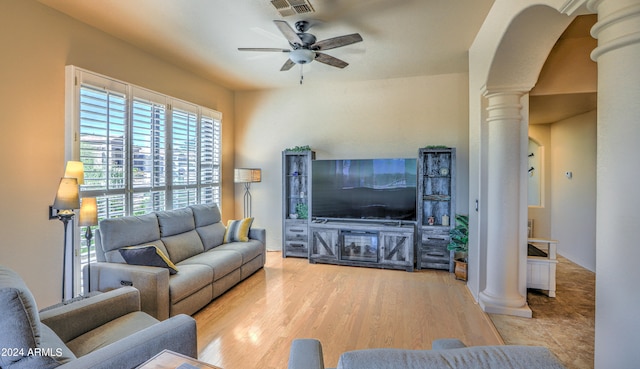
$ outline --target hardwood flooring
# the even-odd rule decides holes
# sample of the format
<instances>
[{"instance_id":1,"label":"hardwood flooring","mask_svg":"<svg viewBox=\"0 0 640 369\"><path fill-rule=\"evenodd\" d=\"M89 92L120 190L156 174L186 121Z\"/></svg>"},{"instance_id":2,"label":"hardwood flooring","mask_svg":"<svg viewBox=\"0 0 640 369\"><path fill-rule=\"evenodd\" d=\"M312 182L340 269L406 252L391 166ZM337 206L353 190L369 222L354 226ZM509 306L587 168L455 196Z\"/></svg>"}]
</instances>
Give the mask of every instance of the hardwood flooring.
<instances>
[{"instance_id":1,"label":"hardwood flooring","mask_svg":"<svg viewBox=\"0 0 640 369\"><path fill-rule=\"evenodd\" d=\"M197 322L199 359L225 369L286 368L291 340L298 338L317 338L322 342L325 366L335 367L341 353L348 350L385 347L416 349L430 349L432 340L440 338L459 338L468 345L487 345L504 344L489 317L474 302L463 282L457 281L452 274L445 271L427 270L412 272L317 264L309 264L306 259L292 258L283 259L280 252L268 252L266 267L233 288L194 315Z\"/></svg>"}]
</instances>

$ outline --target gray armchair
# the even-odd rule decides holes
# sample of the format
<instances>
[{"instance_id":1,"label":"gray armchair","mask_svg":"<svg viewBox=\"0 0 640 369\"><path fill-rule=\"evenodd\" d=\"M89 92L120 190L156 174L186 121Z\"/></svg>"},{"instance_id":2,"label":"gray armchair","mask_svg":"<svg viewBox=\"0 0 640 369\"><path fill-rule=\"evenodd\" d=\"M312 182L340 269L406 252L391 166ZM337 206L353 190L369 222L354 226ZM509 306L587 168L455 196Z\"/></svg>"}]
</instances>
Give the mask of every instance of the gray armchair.
<instances>
[{"instance_id":1,"label":"gray armchair","mask_svg":"<svg viewBox=\"0 0 640 369\"><path fill-rule=\"evenodd\" d=\"M8 369L37 368L134 368L163 350L168 349L195 358L197 354L196 327L194 319L186 315L178 315L161 322L140 310L140 294L134 287L125 287L38 313L34 298L21 278L10 269L0 266L0 359L0 368Z\"/></svg>"}]
</instances>

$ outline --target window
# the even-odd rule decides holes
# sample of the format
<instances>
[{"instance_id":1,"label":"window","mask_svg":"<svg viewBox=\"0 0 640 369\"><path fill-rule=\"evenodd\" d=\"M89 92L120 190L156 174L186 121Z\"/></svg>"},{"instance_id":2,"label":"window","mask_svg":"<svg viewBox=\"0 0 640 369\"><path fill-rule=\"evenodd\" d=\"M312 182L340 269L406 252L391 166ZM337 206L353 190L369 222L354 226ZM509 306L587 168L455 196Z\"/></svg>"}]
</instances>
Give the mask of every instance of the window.
<instances>
[{"instance_id":1,"label":"window","mask_svg":"<svg viewBox=\"0 0 640 369\"><path fill-rule=\"evenodd\" d=\"M68 128L69 143L68 160L79 160L84 163L85 181L81 188L81 197L97 197L99 219L145 214L149 212L179 208L198 203L220 203L221 127L221 113L71 66L67 69L68 91L68 113L71 118ZM87 263L87 251L84 237L79 237L81 241L79 266ZM92 244L91 256L93 261L95 256ZM84 235L85 229L77 230Z\"/></svg>"}]
</instances>

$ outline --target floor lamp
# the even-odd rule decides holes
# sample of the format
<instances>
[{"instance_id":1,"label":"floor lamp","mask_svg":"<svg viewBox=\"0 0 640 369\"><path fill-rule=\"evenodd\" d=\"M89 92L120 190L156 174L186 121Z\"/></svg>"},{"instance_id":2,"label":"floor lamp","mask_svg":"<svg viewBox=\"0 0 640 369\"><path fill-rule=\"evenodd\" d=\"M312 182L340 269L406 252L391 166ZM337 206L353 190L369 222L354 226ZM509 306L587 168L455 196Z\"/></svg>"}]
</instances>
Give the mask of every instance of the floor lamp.
<instances>
[{"instance_id":1,"label":"floor lamp","mask_svg":"<svg viewBox=\"0 0 640 369\"><path fill-rule=\"evenodd\" d=\"M87 283L85 287L85 296L91 292L91 274L90 270L91 262L91 240L93 236L91 227L98 224L97 207L97 203L96 198L83 198L81 204L79 215L78 225L86 227L85 235L87 251L87 277L86 279Z\"/></svg>"},{"instance_id":2,"label":"floor lamp","mask_svg":"<svg viewBox=\"0 0 640 369\"><path fill-rule=\"evenodd\" d=\"M80 209L78 181L76 178L72 178L62 177L60 182L52 208L57 210L56 216L63 224L64 228L63 251L63 262L62 285L62 301L64 301L66 289L65 290L66 262L67 250L66 250L68 230L68 223L75 216L74 209Z\"/></svg>"},{"instance_id":3,"label":"floor lamp","mask_svg":"<svg viewBox=\"0 0 640 369\"><path fill-rule=\"evenodd\" d=\"M251 183L261 182L261 169L251 168L236 168L234 171L234 183L243 183L245 188L244 201L244 218L251 217L251 198L250 187Z\"/></svg>"}]
</instances>

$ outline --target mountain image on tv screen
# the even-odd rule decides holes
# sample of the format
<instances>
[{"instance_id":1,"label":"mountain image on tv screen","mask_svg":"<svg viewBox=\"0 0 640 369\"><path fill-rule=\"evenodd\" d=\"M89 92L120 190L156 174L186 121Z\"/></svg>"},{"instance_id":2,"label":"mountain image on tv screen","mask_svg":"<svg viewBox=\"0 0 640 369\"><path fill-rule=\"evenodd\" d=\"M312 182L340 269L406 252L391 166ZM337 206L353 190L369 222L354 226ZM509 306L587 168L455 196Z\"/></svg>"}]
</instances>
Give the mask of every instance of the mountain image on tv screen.
<instances>
[{"instance_id":1,"label":"mountain image on tv screen","mask_svg":"<svg viewBox=\"0 0 640 369\"><path fill-rule=\"evenodd\" d=\"M312 217L319 218L401 220L407 220L411 221L416 219L416 192L417 174L416 159L360 159L356 160L316 160L312 162Z\"/></svg>"}]
</instances>

